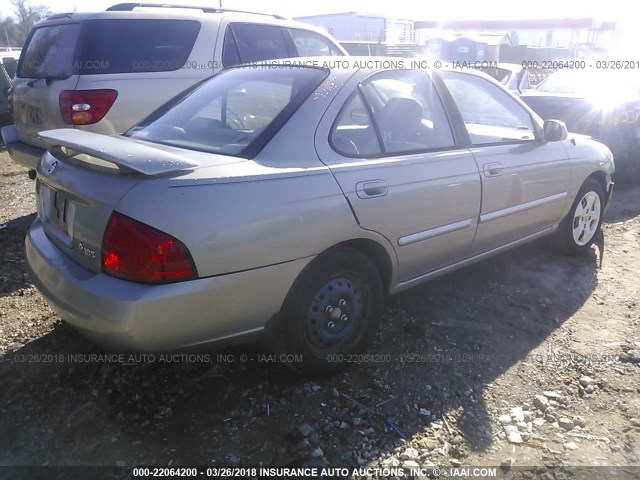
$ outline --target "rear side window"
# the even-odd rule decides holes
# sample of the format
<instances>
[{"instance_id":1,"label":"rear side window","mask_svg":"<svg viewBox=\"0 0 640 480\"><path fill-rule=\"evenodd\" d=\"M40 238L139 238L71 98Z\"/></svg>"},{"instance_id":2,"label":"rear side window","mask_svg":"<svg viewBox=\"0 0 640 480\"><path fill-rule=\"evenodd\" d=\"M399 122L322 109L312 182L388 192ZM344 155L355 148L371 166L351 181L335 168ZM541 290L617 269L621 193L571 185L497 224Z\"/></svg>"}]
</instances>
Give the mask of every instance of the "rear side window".
<instances>
[{"instance_id":1,"label":"rear side window","mask_svg":"<svg viewBox=\"0 0 640 480\"><path fill-rule=\"evenodd\" d=\"M92 20L84 24L76 73L86 75L97 74L170 71L180 69L188 59L200 29L200 22L188 20L123 19L121 20Z\"/></svg>"},{"instance_id":2,"label":"rear side window","mask_svg":"<svg viewBox=\"0 0 640 480\"><path fill-rule=\"evenodd\" d=\"M288 48L284 30L280 27L269 25L237 23L229 26L225 34L225 44L223 50L223 66L230 67L242 63L249 63L267 60L286 58L295 56L295 52L290 52Z\"/></svg>"},{"instance_id":3,"label":"rear side window","mask_svg":"<svg viewBox=\"0 0 640 480\"><path fill-rule=\"evenodd\" d=\"M379 141L369 113L362 99L360 92L358 90L350 99L341 110L331 134L330 140L333 147L337 152L345 156L350 157L373 155L378 155L382 153Z\"/></svg>"},{"instance_id":4,"label":"rear side window","mask_svg":"<svg viewBox=\"0 0 640 480\"><path fill-rule=\"evenodd\" d=\"M404 71L391 71L378 73L369 78L363 85L363 91L371 107L387 153L401 153L453 147L455 143L444 110L430 78L424 71L408 70Z\"/></svg>"},{"instance_id":5,"label":"rear side window","mask_svg":"<svg viewBox=\"0 0 640 480\"><path fill-rule=\"evenodd\" d=\"M34 29L29 39L25 50L22 55L18 68L18 76L28 78L66 78L74 73L74 60L78 37L80 32L80 24L66 24L43 27Z\"/></svg>"}]
</instances>

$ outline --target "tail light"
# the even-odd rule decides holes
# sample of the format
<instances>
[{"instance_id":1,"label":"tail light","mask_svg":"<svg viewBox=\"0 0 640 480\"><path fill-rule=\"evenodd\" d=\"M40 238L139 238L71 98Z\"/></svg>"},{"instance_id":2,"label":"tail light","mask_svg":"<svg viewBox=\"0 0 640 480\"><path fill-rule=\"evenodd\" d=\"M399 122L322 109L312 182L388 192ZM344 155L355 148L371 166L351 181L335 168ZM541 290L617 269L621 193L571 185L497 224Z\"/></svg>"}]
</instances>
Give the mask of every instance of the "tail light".
<instances>
[{"instance_id":1,"label":"tail light","mask_svg":"<svg viewBox=\"0 0 640 480\"><path fill-rule=\"evenodd\" d=\"M105 234L102 247L102 265L103 271L113 276L132 281L151 283L165 283L193 279L198 276L190 254L185 246L178 240L156 229L114 211L109 221Z\"/></svg>"},{"instance_id":2,"label":"tail light","mask_svg":"<svg viewBox=\"0 0 640 480\"><path fill-rule=\"evenodd\" d=\"M87 125L96 123L102 119L112 106L116 99L118 94L117 90L107 89L102 89L98 90L65 90L60 93L59 100L59 104L62 117L65 123L72 125Z\"/></svg>"}]
</instances>

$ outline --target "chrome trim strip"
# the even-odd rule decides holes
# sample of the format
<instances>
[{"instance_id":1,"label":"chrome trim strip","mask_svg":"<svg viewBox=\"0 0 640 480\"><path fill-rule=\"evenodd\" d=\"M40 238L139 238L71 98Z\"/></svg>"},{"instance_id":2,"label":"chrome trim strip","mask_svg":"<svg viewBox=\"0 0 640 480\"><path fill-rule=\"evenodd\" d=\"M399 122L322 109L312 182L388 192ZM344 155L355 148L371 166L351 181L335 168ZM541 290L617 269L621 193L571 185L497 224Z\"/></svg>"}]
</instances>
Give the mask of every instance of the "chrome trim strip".
<instances>
[{"instance_id":1,"label":"chrome trim strip","mask_svg":"<svg viewBox=\"0 0 640 480\"><path fill-rule=\"evenodd\" d=\"M555 225L507 244L469 258L459 261L455 263L411 279L397 283L396 285L390 288L389 294L393 295L424 282L438 277L462 267L465 267L502 252L526 243L532 240L543 237L553 232L557 229L557 225Z\"/></svg>"},{"instance_id":2,"label":"chrome trim strip","mask_svg":"<svg viewBox=\"0 0 640 480\"><path fill-rule=\"evenodd\" d=\"M514 206L482 215L480 217L480 223L484 223L513 214L528 210L567 197L567 192L560 193Z\"/></svg>"},{"instance_id":3,"label":"chrome trim strip","mask_svg":"<svg viewBox=\"0 0 640 480\"><path fill-rule=\"evenodd\" d=\"M472 224L472 220L470 219L465 220L423 231L401 237L398 240L398 246L405 246L432 238L438 236L467 228Z\"/></svg>"}]
</instances>

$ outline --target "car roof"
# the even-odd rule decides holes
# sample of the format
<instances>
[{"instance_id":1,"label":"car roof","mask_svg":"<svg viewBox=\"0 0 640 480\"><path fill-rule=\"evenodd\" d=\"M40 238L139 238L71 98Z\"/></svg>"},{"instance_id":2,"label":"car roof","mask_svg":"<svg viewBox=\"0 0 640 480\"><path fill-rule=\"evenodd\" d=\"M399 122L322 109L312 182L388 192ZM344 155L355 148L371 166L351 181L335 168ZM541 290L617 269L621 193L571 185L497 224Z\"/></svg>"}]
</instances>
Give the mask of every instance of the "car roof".
<instances>
[{"instance_id":1,"label":"car roof","mask_svg":"<svg viewBox=\"0 0 640 480\"><path fill-rule=\"evenodd\" d=\"M141 3L126 3L122 4L116 4L104 11L92 12L70 12L51 15L37 23L36 27L61 23L75 23L89 20L108 19L129 19L133 18L148 19L176 19L204 21L225 19L232 21L247 21L258 23L280 24L289 27L314 31L328 36L327 32L313 25L292 20L280 15L238 10L214 8L209 6L189 6Z\"/></svg>"}]
</instances>

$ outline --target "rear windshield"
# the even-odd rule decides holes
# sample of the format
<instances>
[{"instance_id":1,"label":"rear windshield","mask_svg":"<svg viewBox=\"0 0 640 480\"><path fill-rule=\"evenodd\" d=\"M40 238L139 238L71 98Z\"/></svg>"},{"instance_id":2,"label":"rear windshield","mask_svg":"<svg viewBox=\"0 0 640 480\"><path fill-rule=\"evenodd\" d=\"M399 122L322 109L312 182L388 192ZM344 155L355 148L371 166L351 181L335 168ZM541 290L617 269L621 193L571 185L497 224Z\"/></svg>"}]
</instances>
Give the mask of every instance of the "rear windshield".
<instances>
[{"instance_id":1,"label":"rear windshield","mask_svg":"<svg viewBox=\"0 0 640 480\"><path fill-rule=\"evenodd\" d=\"M166 145L207 152L250 158L256 155L262 148L327 76L327 72L321 69L292 67L271 68L247 67L229 70L204 82L198 87L178 96L128 132L127 136Z\"/></svg>"},{"instance_id":2,"label":"rear windshield","mask_svg":"<svg viewBox=\"0 0 640 480\"><path fill-rule=\"evenodd\" d=\"M110 20L89 20L79 24L68 24L40 27L35 29L27 44L25 53L20 65L18 76L30 78L65 78L74 74L90 75L97 74L170 71L180 69L188 59L200 29L200 22L188 20L127 19Z\"/></svg>"},{"instance_id":3,"label":"rear windshield","mask_svg":"<svg viewBox=\"0 0 640 480\"><path fill-rule=\"evenodd\" d=\"M73 74L75 52L81 24L63 24L34 29L22 54L18 68L18 76L29 78L66 78Z\"/></svg>"}]
</instances>

